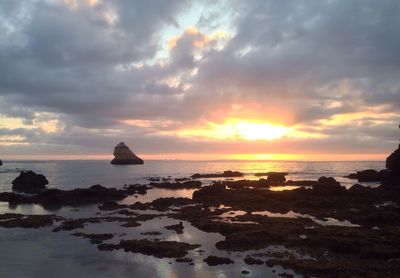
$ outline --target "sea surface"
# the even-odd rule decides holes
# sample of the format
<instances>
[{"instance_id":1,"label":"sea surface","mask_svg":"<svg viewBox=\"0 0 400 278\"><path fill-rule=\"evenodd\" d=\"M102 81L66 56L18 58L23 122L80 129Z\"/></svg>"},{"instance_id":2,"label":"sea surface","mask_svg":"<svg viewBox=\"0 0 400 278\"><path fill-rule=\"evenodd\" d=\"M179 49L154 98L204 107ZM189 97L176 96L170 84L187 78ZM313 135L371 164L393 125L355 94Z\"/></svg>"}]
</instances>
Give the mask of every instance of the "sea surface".
<instances>
[{"instance_id":1,"label":"sea surface","mask_svg":"<svg viewBox=\"0 0 400 278\"><path fill-rule=\"evenodd\" d=\"M154 257L120 251L102 252L85 239L71 236L69 232L51 233L52 228L30 229L12 229L0 228L0 277L114 277L276 277L283 270L278 268L273 269L262 266L249 266L243 263L246 253L229 252L230 257L235 257L235 264L226 266L209 267L202 260L209 255L227 256L225 251L217 250L214 246L216 242L223 240L223 236L217 233L206 233L201 231L184 221L184 233L180 235L162 228L177 221L165 217L161 217L149 221L143 222L141 226L133 228L123 228L114 223L89 224L83 232L98 233L128 233L122 238L147 238L139 232L154 231L162 231L162 240L182 241L201 245L206 254L200 255L194 253L189 255L194 261L194 267L184 263L177 263L172 259L159 259ZM144 165L112 165L107 161L5 161L0 168L0 192L11 191L13 179L18 176L21 170L31 170L45 175L49 181L49 188L71 189L77 187L84 188L96 184L119 188L127 184L147 184L150 177L168 177L177 178L188 177L195 173L216 173L228 170L244 172L246 179L258 179L253 175L260 172L277 171L289 172L287 179L298 180L315 180L322 176L332 176L348 188L357 182L342 177L357 170L372 169L380 170L384 168L384 162L320 162L228 161L146 161ZM97 211L97 204L78 208L64 207L55 211L49 211L37 205L23 205L12 207L0 201L0 213L47 214L56 214L69 218L92 217ZM138 201L147 202L162 197L191 197L194 190L151 189L145 196L132 196L120 202L128 204ZM241 270L249 270L250 274L245 276L241 274ZM377 183L366 183L363 185L375 187ZM211 183L211 180L202 180L203 184ZM269 248L283 248L277 245Z\"/></svg>"}]
</instances>

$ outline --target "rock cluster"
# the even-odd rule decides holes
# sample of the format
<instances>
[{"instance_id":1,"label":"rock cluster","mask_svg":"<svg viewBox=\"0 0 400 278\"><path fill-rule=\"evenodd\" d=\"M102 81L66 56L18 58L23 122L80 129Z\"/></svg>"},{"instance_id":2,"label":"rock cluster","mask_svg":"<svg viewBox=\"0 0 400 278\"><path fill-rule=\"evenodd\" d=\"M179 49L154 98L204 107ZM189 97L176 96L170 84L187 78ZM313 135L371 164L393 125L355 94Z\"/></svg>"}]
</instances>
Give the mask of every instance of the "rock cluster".
<instances>
[{"instance_id":1,"label":"rock cluster","mask_svg":"<svg viewBox=\"0 0 400 278\"><path fill-rule=\"evenodd\" d=\"M26 193L38 193L46 189L46 185L48 184L48 181L44 175L40 174L36 174L35 172L31 171L22 171L18 177L14 179L12 188L14 192L15 191Z\"/></svg>"},{"instance_id":2,"label":"rock cluster","mask_svg":"<svg viewBox=\"0 0 400 278\"><path fill-rule=\"evenodd\" d=\"M379 171L379 172L373 169L366 169L368 170L358 171L355 173L350 174L347 176L344 177L351 179L356 179L360 182L378 182L385 178L386 172L387 171L383 170Z\"/></svg>"},{"instance_id":3,"label":"rock cluster","mask_svg":"<svg viewBox=\"0 0 400 278\"><path fill-rule=\"evenodd\" d=\"M111 164L121 165L134 164L144 164L144 161L133 153L129 148L124 142L120 142L114 149L113 156L114 154L114 158L111 162Z\"/></svg>"}]
</instances>

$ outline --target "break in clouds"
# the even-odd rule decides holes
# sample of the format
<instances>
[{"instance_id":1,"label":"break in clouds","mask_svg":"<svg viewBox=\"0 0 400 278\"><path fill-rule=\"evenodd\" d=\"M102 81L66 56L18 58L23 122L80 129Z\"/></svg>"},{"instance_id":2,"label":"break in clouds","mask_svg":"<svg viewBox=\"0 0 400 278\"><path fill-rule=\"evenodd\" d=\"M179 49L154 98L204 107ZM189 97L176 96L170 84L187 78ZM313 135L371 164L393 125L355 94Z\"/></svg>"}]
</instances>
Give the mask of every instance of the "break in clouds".
<instances>
[{"instance_id":1,"label":"break in clouds","mask_svg":"<svg viewBox=\"0 0 400 278\"><path fill-rule=\"evenodd\" d=\"M108 153L119 140L126 140L139 153L269 152L332 153L386 153L397 145L400 116L400 4L397 0L367 1L264 1L196 1L50 0L0 1L0 145L2 154L85 154ZM238 141L185 135L180 131L206 126L210 123L223 124L228 118L253 119L294 128L301 136L287 136L271 141Z\"/></svg>"}]
</instances>

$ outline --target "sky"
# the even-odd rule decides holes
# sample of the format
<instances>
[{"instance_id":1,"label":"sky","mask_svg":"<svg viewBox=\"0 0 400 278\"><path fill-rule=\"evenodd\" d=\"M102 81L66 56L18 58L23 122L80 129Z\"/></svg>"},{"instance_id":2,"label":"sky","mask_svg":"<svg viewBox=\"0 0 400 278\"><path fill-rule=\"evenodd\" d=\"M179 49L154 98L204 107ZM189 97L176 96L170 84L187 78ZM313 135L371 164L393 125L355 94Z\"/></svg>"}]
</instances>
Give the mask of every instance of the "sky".
<instances>
[{"instance_id":1,"label":"sky","mask_svg":"<svg viewBox=\"0 0 400 278\"><path fill-rule=\"evenodd\" d=\"M399 144L400 102L400 2L396 0L281 0L216 1L162 0L131 1L124 0L1 0L0 5L0 159L109 159L117 142L124 141L137 154L146 159L191 159L354 160L383 160Z\"/></svg>"}]
</instances>

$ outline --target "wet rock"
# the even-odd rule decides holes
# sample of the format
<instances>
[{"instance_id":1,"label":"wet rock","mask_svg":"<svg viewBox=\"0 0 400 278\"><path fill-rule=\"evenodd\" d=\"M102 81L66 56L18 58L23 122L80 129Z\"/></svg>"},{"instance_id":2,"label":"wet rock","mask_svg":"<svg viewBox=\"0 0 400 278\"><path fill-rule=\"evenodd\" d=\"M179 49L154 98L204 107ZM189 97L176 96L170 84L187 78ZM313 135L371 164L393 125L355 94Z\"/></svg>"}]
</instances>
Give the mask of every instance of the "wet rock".
<instances>
[{"instance_id":1,"label":"wet rock","mask_svg":"<svg viewBox=\"0 0 400 278\"><path fill-rule=\"evenodd\" d=\"M179 224L171 225L163 227L168 230L173 230L178 234L182 234L183 232L184 227L182 222L179 222Z\"/></svg>"},{"instance_id":2,"label":"wet rock","mask_svg":"<svg viewBox=\"0 0 400 278\"><path fill-rule=\"evenodd\" d=\"M356 179L360 182L377 182L381 181L384 177L385 173L385 171L381 171L379 172L375 170L371 169L367 169L369 170L358 171L347 176L344 177L351 179Z\"/></svg>"},{"instance_id":3,"label":"wet rock","mask_svg":"<svg viewBox=\"0 0 400 278\"><path fill-rule=\"evenodd\" d=\"M238 171L231 171L229 170L224 172L220 174L219 173L211 174L203 174L197 173L191 176L191 178L195 179L202 178L219 178L223 177L227 178L238 177L243 177L244 175L244 174Z\"/></svg>"},{"instance_id":4,"label":"wet rock","mask_svg":"<svg viewBox=\"0 0 400 278\"><path fill-rule=\"evenodd\" d=\"M52 230L54 232L65 231L69 231L77 229L83 229L86 223L101 223L101 222L100 218L82 218L78 219L72 219L63 221L60 225Z\"/></svg>"},{"instance_id":5,"label":"wet rock","mask_svg":"<svg viewBox=\"0 0 400 278\"><path fill-rule=\"evenodd\" d=\"M102 234L89 234L83 233L77 232L79 233L75 233L71 234L74 236L81 237L88 239L89 239L92 244L99 244L106 240L112 239L113 238L113 234L108 233Z\"/></svg>"},{"instance_id":6,"label":"wet rock","mask_svg":"<svg viewBox=\"0 0 400 278\"><path fill-rule=\"evenodd\" d=\"M243 275L247 275L250 274L250 271L246 270L242 270L241 272Z\"/></svg>"},{"instance_id":7,"label":"wet rock","mask_svg":"<svg viewBox=\"0 0 400 278\"><path fill-rule=\"evenodd\" d=\"M167 241L151 241L146 239L138 240L134 239L132 240L121 240L119 244L102 244L97 247L101 250L111 250L122 249L126 252L140 253L146 255L150 255L159 258L178 258L186 256L188 253L188 251L198 248L200 245L184 243L185 242Z\"/></svg>"},{"instance_id":8,"label":"wet rock","mask_svg":"<svg viewBox=\"0 0 400 278\"><path fill-rule=\"evenodd\" d=\"M126 205L122 205L115 202L105 202L99 206L98 209L103 211L116 210L120 209L125 208L128 206Z\"/></svg>"},{"instance_id":9,"label":"wet rock","mask_svg":"<svg viewBox=\"0 0 400 278\"><path fill-rule=\"evenodd\" d=\"M202 184L200 181L186 181L184 182L168 182L154 183L150 183L150 186L157 188L172 189L176 190L181 189L196 189L201 188Z\"/></svg>"},{"instance_id":10,"label":"wet rock","mask_svg":"<svg viewBox=\"0 0 400 278\"><path fill-rule=\"evenodd\" d=\"M130 147L126 146L124 142L120 142L114 149L114 158L111 162L111 164L121 165L134 164L144 164L144 161L133 153L129 148Z\"/></svg>"},{"instance_id":11,"label":"wet rock","mask_svg":"<svg viewBox=\"0 0 400 278\"><path fill-rule=\"evenodd\" d=\"M207 258L202 261L206 262L209 266L214 266L224 264L230 264L235 263L230 259L225 257L209 256Z\"/></svg>"},{"instance_id":12,"label":"wet rock","mask_svg":"<svg viewBox=\"0 0 400 278\"><path fill-rule=\"evenodd\" d=\"M22 171L18 177L14 179L15 180L11 183L13 184L12 189L14 191L26 193L38 193L46 189L46 185L48 184L48 181L44 175L40 174L36 174L35 172L31 171Z\"/></svg>"},{"instance_id":13,"label":"wet rock","mask_svg":"<svg viewBox=\"0 0 400 278\"><path fill-rule=\"evenodd\" d=\"M56 221L58 221L63 218L55 215L26 215L10 213L0 214L0 227L9 228L38 228L50 226Z\"/></svg>"},{"instance_id":14,"label":"wet rock","mask_svg":"<svg viewBox=\"0 0 400 278\"><path fill-rule=\"evenodd\" d=\"M59 208L63 206L76 206L102 202L120 200L126 197L127 195L126 191L113 188L107 188L100 185L94 185L89 188L83 189L79 188L71 190L48 189L32 196L25 196L17 194L1 194L0 199L8 202L12 204L39 204L46 208L53 209Z\"/></svg>"},{"instance_id":15,"label":"wet rock","mask_svg":"<svg viewBox=\"0 0 400 278\"><path fill-rule=\"evenodd\" d=\"M253 188L269 188L270 184L266 179L260 179L258 180L249 180L229 181L224 181L219 183L219 184L227 186L229 188L234 189ZM216 185L217 185L217 183L213 184Z\"/></svg>"},{"instance_id":16,"label":"wet rock","mask_svg":"<svg viewBox=\"0 0 400 278\"><path fill-rule=\"evenodd\" d=\"M130 185L126 185L124 186L124 190L130 195L136 194L145 195L150 187L149 187L145 185L136 184L132 184Z\"/></svg>"},{"instance_id":17,"label":"wet rock","mask_svg":"<svg viewBox=\"0 0 400 278\"><path fill-rule=\"evenodd\" d=\"M343 186L332 177L320 177L317 184L313 185L313 191L319 194L336 194L345 193L347 189Z\"/></svg>"},{"instance_id":18,"label":"wet rock","mask_svg":"<svg viewBox=\"0 0 400 278\"><path fill-rule=\"evenodd\" d=\"M280 185L284 184L286 180L285 176L289 174L285 172L267 172L265 173L257 173L254 175L259 177L263 176L267 176L268 177L267 180L270 184Z\"/></svg>"},{"instance_id":19,"label":"wet rock","mask_svg":"<svg viewBox=\"0 0 400 278\"><path fill-rule=\"evenodd\" d=\"M244 260L245 263L249 265L261 265L265 263L262 260L256 259L250 256L246 256L246 258Z\"/></svg>"}]
</instances>

